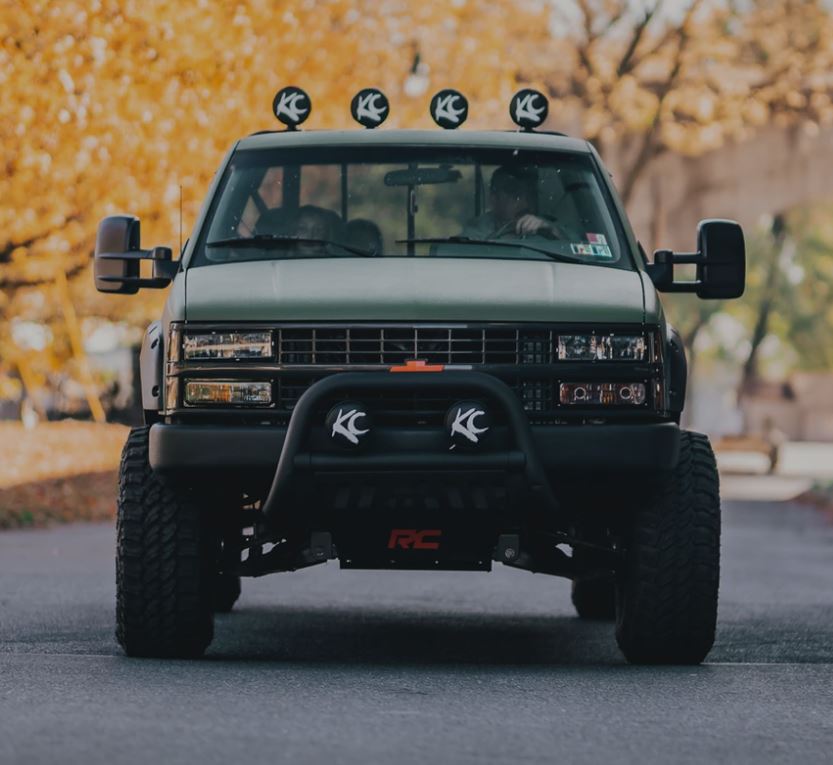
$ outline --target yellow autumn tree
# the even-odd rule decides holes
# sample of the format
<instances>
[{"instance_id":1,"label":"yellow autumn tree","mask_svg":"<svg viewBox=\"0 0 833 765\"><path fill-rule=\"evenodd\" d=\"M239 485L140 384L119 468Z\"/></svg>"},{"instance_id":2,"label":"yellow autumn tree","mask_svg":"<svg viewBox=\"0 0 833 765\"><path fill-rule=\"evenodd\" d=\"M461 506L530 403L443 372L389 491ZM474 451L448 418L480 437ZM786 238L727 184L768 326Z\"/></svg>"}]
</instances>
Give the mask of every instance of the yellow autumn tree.
<instances>
[{"instance_id":1,"label":"yellow autumn tree","mask_svg":"<svg viewBox=\"0 0 833 765\"><path fill-rule=\"evenodd\" d=\"M732 141L741 141L766 124L790 125L799 122L810 128L833 123L833 16L824 0L753 0L741 4L700 0L640 0L577 0L553 3L552 34L547 55L538 55L523 68L530 81L545 82L554 101L553 120L578 126L584 136L601 148L616 165L620 191L626 202L649 164L665 151L698 155Z\"/></svg>"},{"instance_id":2,"label":"yellow autumn tree","mask_svg":"<svg viewBox=\"0 0 833 765\"><path fill-rule=\"evenodd\" d=\"M177 245L181 186L186 234L223 152L242 134L277 127L269 111L273 92L290 82L304 87L314 100L309 128L350 127L349 100L359 88L372 85L384 89L392 105L388 126L431 126L426 107L433 91L456 86L470 98L469 127L510 127L507 106L512 92L525 83L546 89L552 99L550 126L583 133L624 166L619 183L626 198L649 163L664 150L697 153L743 136L774 119L825 124L831 120L832 18L821 0L751 0L741 5L711 0L453 0L446 3L401 0L242 0L232 3L149 0L27 0L26 4L3 0L0 9L0 140L4 161L0 193L0 369L37 386L67 357L76 356L77 377L85 378L76 329L79 315L110 316L139 324L157 313L162 295L150 292L130 301L95 295L88 272L97 221L106 214L128 212L141 216L145 243ZM23 350L10 337L13 317L29 317L52 328L52 342L46 351Z\"/></svg>"},{"instance_id":3,"label":"yellow autumn tree","mask_svg":"<svg viewBox=\"0 0 833 765\"><path fill-rule=\"evenodd\" d=\"M73 331L76 310L141 322L157 311L161 296L145 293L136 301L99 297L91 289L88 268L97 220L116 211L140 215L145 242L176 243L181 186L186 227L193 220L205 189L224 151L242 134L276 126L269 109L274 91L290 82L301 84L314 98L310 127L347 127L350 97L359 88L369 84L385 88L394 104L390 125L428 124L426 107L431 87L457 86L479 104L474 122L486 123L507 102L517 71L505 62L517 59L528 29L545 30L546 13L540 4L468 3L409 5L350 0L280 3L252 0L235 4L204 2L174 4L158 0L108 0L53 3L34 0L25 4L5 3L0 8L0 80L4 95L0 107L0 137L5 161L0 190L0 359L28 385L41 384L59 360L80 348ZM54 326L52 354L27 352L12 341L9 320L19 315ZM70 293L65 288L64 274L75 280Z\"/></svg>"}]
</instances>

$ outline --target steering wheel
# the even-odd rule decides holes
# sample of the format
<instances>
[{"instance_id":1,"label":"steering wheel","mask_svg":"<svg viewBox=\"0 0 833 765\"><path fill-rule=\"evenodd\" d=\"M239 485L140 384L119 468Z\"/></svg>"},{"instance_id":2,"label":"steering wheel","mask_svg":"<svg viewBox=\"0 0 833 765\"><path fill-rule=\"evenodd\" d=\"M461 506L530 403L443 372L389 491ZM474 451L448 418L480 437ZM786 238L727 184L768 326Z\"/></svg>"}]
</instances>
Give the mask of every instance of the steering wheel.
<instances>
[{"instance_id":1,"label":"steering wheel","mask_svg":"<svg viewBox=\"0 0 833 765\"><path fill-rule=\"evenodd\" d=\"M490 235L489 238L496 239L500 238L514 232L518 221L518 219L514 219L505 223Z\"/></svg>"},{"instance_id":2,"label":"steering wheel","mask_svg":"<svg viewBox=\"0 0 833 765\"><path fill-rule=\"evenodd\" d=\"M543 219L550 225L529 234L517 234L518 238L525 239L536 236L547 240L559 239L566 238L561 236L562 232L557 223ZM515 232L520 217L502 224L489 238L497 239Z\"/></svg>"}]
</instances>

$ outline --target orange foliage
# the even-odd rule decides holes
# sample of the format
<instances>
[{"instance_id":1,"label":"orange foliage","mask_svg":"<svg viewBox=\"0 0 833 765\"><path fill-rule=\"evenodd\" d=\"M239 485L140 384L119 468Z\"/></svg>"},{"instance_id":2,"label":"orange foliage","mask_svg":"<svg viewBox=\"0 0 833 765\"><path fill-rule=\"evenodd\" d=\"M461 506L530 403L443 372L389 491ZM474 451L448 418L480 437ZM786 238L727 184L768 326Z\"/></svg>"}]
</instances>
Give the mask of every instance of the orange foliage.
<instances>
[{"instance_id":1,"label":"orange foliage","mask_svg":"<svg viewBox=\"0 0 833 765\"><path fill-rule=\"evenodd\" d=\"M392 100L391 126L428 125L427 103L433 89L451 85L466 91L473 103L472 124L506 124L506 106L516 79L519 48L536 28L543 37L547 21L541 4L357 2L353 0L289 3L255 0L233 4L207 2L171 3L164 0L51 2L6 3L2 15L3 112L0 116L0 140L6 152L6 171L0 179L0 238L8 245L25 244L10 252L17 278L47 279L55 267L49 256L88 257L96 220L109 213L127 211L140 215L148 242L176 242L180 183L183 187L186 222L193 221L207 185L225 150L242 134L278 126L270 112L272 94L287 82L302 85L313 97L312 128L350 127L349 102L356 89L371 84L383 88Z\"/></svg>"},{"instance_id":2,"label":"orange foliage","mask_svg":"<svg viewBox=\"0 0 833 765\"><path fill-rule=\"evenodd\" d=\"M413 0L241 0L234 2L147 0L4 0L0 6L0 135L5 167L0 179L0 350L10 348L6 318L20 314L61 322L52 293L26 291L26 286L53 282L57 268L77 276L72 293L81 314L114 315L137 323L157 313L162 295L148 292L131 301L95 296L86 270L98 220L107 213L128 212L141 216L146 244L177 244L180 184L182 186L186 235L224 151L242 134L277 127L270 111L272 94L289 82L305 87L314 101L309 128L351 127L349 101L358 88L373 85L386 91L392 107L387 127L431 125L426 106L432 93L444 86L460 88L470 99L469 127L509 127L508 100L521 83L544 87L553 97L550 126L567 126L608 147L626 143L634 159L624 177L625 189L651 159L665 149L698 153L770 120L796 115L822 124L832 118L833 27L821 0L758 0L741 5L703 0L663 4L632 0L457 0L430 3Z\"/></svg>"}]
</instances>

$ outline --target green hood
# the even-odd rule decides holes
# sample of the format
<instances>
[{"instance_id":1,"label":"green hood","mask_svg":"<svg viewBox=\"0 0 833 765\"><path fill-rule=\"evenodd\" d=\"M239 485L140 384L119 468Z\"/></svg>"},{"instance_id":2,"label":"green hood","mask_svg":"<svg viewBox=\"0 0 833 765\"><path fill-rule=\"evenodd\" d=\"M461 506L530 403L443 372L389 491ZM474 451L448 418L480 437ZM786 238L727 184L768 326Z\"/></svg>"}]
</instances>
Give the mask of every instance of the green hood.
<instances>
[{"instance_id":1,"label":"green hood","mask_svg":"<svg viewBox=\"0 0 833 765\"><path fill-rule=\"evenodd\" d=\"M393 258L352 258L294 259L229 263L187 269L186 276L186 320L191 321L468 321L635 323L643 322L643 286L638 272L589 265L517 259Z\"/></svg>"}]
</instances>

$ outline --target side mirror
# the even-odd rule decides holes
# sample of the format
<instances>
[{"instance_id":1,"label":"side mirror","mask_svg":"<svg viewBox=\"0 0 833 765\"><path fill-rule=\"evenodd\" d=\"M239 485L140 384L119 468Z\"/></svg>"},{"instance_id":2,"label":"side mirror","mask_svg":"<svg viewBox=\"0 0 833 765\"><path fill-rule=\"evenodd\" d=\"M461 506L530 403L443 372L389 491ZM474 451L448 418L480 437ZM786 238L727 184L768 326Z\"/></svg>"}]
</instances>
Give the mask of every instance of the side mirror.
<instances>
[{"instance_id":1,"label":"side mirror","mask_svg":"<svg viewBox=\"0 0 833 765\"><path fill-rule=\"evenodd\" d=\"M141 288L161 289L168 286L179 269L179 263L172 261L172 250L167 247L157 247L143 251L140 246L140 220L133 216L117 215L104 218L99 225L94 255L94 272L96 289L102 293L134 294ZM153 278L141 278L139 265L142 260L153 260Z\"/></svg>"},{"instance_id":2,"label":"side mirror","mask_svg":"<svg viewBox=\"0 0 833 765\"><path fill-rule=\"evenodd\" d=\"M734 221L712 219L701 221L697 231L698 252L694 253L676 253L669 250L659 250L654 253L654 263L647 265L647 271L657 290L665 292L694 292L702 299L727 299L741 297L745 288L745 243L741 227ZM673 267L678 264L696 265L696 277L694 281L674 282Z\"/></svg>"},{"instance_id":3,"label":"side mirror","mask_svg":"<svg viewBox=\"0 0 833 765\"><path fill-rule=\"evenodd\" d=\"M697 234L698 249L704 261L698 265L696 278L700 285L696 293L702 299L728 299L740 297L745 291L745 243L742 228L736 222L725 220L707 220L699 222Z\"/></svg>"}]
</instances>

